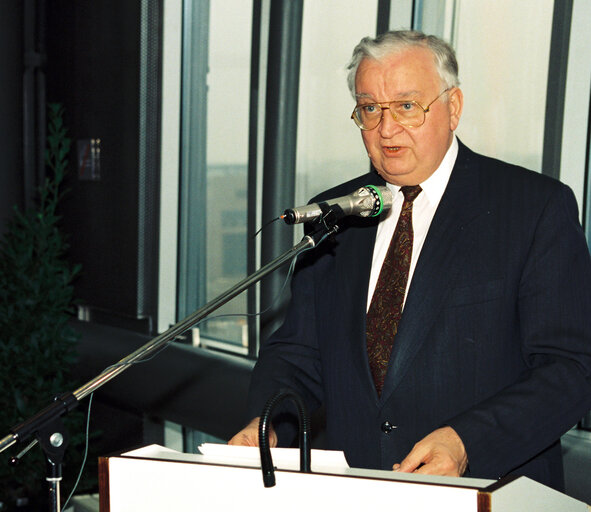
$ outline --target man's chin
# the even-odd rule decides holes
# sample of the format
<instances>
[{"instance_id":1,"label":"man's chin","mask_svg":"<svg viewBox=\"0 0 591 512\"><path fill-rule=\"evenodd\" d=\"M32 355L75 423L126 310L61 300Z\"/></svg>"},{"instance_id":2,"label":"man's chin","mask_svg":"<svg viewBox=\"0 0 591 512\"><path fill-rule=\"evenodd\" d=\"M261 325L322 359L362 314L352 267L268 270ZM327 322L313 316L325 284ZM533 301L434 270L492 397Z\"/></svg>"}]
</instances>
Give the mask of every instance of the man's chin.
<instances>
[{"instance_id":1,"label":"man's chin","mask_svg":"<svg viewBox=\"0 0 591 512\"><path fill-rule=\"evenodd\" d=\"M378 174L387 182L397 186L401 186L414 185L419 184L413 182L414 177L414 173L412 171L395 169L397 170L385 169L378 169Z\"/></svg>"}]
</instances>

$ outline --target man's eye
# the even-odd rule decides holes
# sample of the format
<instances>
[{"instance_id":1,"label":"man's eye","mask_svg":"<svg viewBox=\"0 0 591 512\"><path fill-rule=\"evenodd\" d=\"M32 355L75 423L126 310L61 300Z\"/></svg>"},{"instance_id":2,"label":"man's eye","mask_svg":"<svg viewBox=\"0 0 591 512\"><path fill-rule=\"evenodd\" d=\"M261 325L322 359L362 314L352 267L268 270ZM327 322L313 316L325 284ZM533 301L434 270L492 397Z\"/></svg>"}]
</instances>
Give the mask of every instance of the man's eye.
<instances>
[{"instance_id":1,"label":"man's eye","mask_svg":"<svg viewBox=\"0 0 591 512\"><path fill-rule=\"evenodd\" d=\"M372 105L368 105L362 106L363 112L367 114L374 114L378 112L379 110L378 106L376 105L370 104Z\"/></svg>"},{"instance_id":2,"label":"man's eye","mask_svg":"<svg viewBox=\"0 0 591 512\"><path fill-rule=\"evenodd\" d=\"M404 102L400 104L399 108L403 111L410 112L417 107L416 106L413 102Z\"/></svg>"}]
</instances>

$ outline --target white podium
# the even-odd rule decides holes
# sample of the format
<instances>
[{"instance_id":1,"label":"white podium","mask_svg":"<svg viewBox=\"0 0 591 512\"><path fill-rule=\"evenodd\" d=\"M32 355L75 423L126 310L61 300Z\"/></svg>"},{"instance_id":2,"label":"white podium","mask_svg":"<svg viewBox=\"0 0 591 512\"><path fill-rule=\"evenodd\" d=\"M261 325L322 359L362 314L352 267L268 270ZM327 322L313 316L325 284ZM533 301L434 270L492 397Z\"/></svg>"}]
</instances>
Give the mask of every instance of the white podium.
<instances>
[{"instance_id":1,"label":"white podium","mask_svg":"<svg viewBox=\"0 0 591 512\"><path fill-rule=\"evenodd\" d=\"M436 510L440 512L589 512L590 508L581 502L524 477L497 481L466 478L438 477L349 468L327 470L315 469L312 455L312 473L301 473L297 470L275 469L276 485L270 488L264 488L260 467L252 464L213 463L204 455L184 454L153 445L143 449L99 459L100 512L163 511L267 511L280 512L309 510L338 511L355 511L378 510L424 512Z\"/></svg>"}]
</instances>

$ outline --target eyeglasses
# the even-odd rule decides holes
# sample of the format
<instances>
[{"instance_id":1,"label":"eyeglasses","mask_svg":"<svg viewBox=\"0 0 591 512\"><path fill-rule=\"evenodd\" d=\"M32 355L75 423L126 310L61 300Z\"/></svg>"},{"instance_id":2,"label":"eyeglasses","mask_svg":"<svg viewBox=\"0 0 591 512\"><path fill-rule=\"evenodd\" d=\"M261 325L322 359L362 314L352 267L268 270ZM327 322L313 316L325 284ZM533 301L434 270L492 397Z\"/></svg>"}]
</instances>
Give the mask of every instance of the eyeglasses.
<instances>
[{"instance_id":1,"label":"eyeglasses","mask_svg":"<svg viewBox=\"0 0 591 512\"><path fill-rule=\"evenodd\" d=\"M422 107L419 103L413 100L394 101L379 103L371 103L356 106L351 116L358 127L362 130L371 130L377 127L381 122L383 118L383 110L389 110L394 120L403 126L414 128L419 127L424 124L426 118L426 114L429 110L431 105L452 88L448 88L442 92L430 103L426 107Z\"/></svg>"}]
</instances>

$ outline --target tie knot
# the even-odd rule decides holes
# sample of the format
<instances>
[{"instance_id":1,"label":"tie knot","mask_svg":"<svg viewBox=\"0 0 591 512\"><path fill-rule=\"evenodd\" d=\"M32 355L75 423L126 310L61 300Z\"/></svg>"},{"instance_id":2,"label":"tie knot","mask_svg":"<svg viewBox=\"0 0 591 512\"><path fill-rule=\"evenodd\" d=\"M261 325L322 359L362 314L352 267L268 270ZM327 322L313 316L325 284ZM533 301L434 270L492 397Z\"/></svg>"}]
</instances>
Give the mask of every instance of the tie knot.
<instances>
[{"instance_id":1,"label":"tie knot","mask_svg":"<svg viewBox=\"0 0 591 512\"><path fill-rule=\"evenodd\" d=\"M416 186L404 186L400 189L404 195L405 199L405 201L413 202L422 190L420 186L418 185L414 185Z\"/></svg>"}]
</instances>

